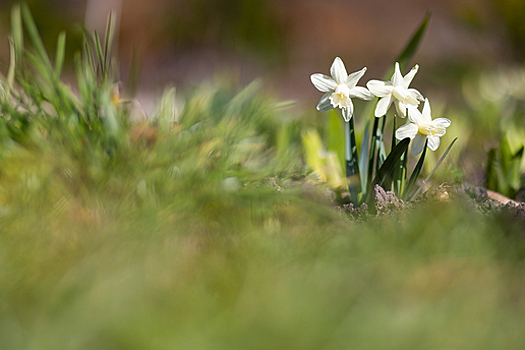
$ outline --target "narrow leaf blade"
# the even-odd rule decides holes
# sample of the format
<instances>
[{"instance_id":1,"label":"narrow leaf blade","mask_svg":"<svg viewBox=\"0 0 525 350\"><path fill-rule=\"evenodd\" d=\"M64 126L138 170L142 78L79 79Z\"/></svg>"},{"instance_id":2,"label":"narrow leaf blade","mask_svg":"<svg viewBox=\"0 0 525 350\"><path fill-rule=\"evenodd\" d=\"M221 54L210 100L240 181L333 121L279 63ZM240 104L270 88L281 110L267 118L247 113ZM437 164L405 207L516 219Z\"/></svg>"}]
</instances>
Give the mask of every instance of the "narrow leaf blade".
<instances>
[{"instance_id":1,"label":"narrow leaf blade","mask_svg":"<svg viewBox=\"0 0 525 350\"><path fill-rule=\"evenodd\" d=\"M446 157L457 140L457 136L451 143L441 158L440 158L432 172L427 176L423 182L417 189L414 194L410 197L410 200L414 199L421 190L423 186L423 184L427 182L441 164Z\"/></svg>"},{"instance_id":2,"label":"narrow leaf blade","mask_svg":"<svg viewBox=\"0 0 525 350\"><path fill-rule=\"evenodd\" d=\"M416 182L421 172L424 162L425 157L427 150L427 146L428 140L426 140L424 148L422 154L419 159L412 173L408 183L402 194L403 199L405 199L412 190L412 189Z\"/></svg>"},{"instance_id":3,"label":"narrow leaf blade","mask_svg":"<svg viewBox=\"0 0 525 350\"><path fill-rule=\"evenodd\" d=\"M55 74L59 77L60 77L62 70L64 61L65 53L66 38L66 34L65 32L61 32L58 37L57 44L55 60Z\"/></svg>"},{"instance_id":4,"label":"narrow leaf blade","mask_svg":"<svg viewBox=\"0 0 525 350\"><path fill-rule=\"evenodd\" d=\"M398 162L407 149L410 142L410 138L405 138L396 145L396 147L392 150L379 170L372 184L372 185L376 184L383 185L386 179L390 177L395 169Z\"/></svg>"}]
</instances>

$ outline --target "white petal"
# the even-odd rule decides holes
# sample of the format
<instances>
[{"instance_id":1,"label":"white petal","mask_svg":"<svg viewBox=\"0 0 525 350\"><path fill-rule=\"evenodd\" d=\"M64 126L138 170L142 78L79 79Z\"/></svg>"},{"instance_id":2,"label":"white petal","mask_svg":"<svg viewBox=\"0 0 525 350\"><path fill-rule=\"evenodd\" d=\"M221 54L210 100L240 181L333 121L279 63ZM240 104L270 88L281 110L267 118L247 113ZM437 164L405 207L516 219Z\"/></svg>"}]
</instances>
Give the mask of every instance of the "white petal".
<instances>
[{"instance_id":1,"label":"white petal","mask_svg":"<svg viewBox=\"0 0 525 350\"><path fill-rule=\"evenodd\" d=\"M440 138L437 136L429 136L428 139L427 147L431 150L434 151L439 147L440 143Z\"/></svg>"},{"instance_id":2,"label":"white petal","mask_svg":"<svg viewBox=\"0 0 525 350\"><path fill-rule=\"evenodd\" d=\"M352 88L349 93L349 96L353 98L355 97L364 100L372 100L374 97L372 93L367 89L363 87L359 87L355 86L357 87Z\"/></svg>"},{"instance_id":3,"label":"white petal","mask_svg":"<svg viewBox=\"0 0 525 350\"><path fill-rule=\"evenodd\" d=\"M377 104L374 115L379 118L380 117L385 116L392 102L392 95L390 94L380 99Z\"/></svg>"},{"instance_id":4,"label":"white petal","mask_svg":"<svg viewBox=\"0 0 525 350\"><path fill-rule=\"evenodd\" d=\"M408 93L415 96L416 99L420 101L424 101L425 98L423 96L418 90L413 88L409 88L408 90L407 88Z\"/></svg>"},{"instance_id":5,"label":"white petal","mask_svg":"<svg viewBox=\"0 0 525 350\"><path fill-rule=\"evenodd\" d=\"M403 85L403 77L400 71L399 63L397 61L395 65L395 70L391 80L394 86Z\"/></svg>"},{"instance_id":6,"label":"white petal","mask_svg":"<svg viewBox=\"0 0 525 350\"><path fill-rule=\"evenodd\" d=\"M339 57L336 57L331 67L330 71L332 76L336 83L342 83L346 81L348 75L345 67L343 62L342 61Z\"/></svg>"},{"instance_id":7,"label":"white petal","mask_svg":"<svg viewBox=\"0 0 525 350\"><path fill-rule=\"evenodd\" d=\"M434 136L441 137L445 135L446 133L446 127L450 126L450 122L448 119L444 118L438 118L430 123L433 131L432 134Z\"/></svg>"},{"instance_id":8,"label":"white petal","mask_svg":"<svg viewBox=\"0 0 525 350\"><path fill-rule=\"evenodd\" d=\"M432 123L431 112L430 104L428 99L429 98L425 99L425 104L424 102L423 108L421 113L422 117L424 123Z\"/></svg>"},{"instance_id":9,"label":"white petal","mask_svg":"<svg viewBox=\"0 0 525 350\"><path fill-rule=\"evenodd\" d=\"M413 140L411 146L411 153L415 156L422 152L423 148L424 148L427 137L418 133Z\"/></svg>"},{"instance_id":10,"label":"white petal","mask_svg":"<svg viewBox=\"0 0 525 350\"><path fill-rule=\"evenodd\" d=\"M406 117L407 105L400 101L396 99L394 99L394 104L395 106L399 117Z\"/></svg>"},{"instance_id":11,"label":"white petal","mask_svg":"<svg viewBox=\"0 0 525 350\"><path fill-rule=\"evenodd\" d=\"M418 130L418 126L412 123L408 123L396 129L396 139L401 140L408 137L408 138L413 139L417 134Z\"/></svg>"},{"instance_id":12,"label":"white petal","mask_svg":"<svg viewBox=\"0 0 525 350\"><path fill-rule=\"evenodd\" d=\"M319 73L315 73L310 76L310 79L312 83L319 91L324 92L334 91L337 85L337 84L331 77Z\"/></svg>"},{"instance_id":13,"label":"white petal","mask_svg":"<svg viewBox=\"0 0 525 350\"><path fill-rule=\"evenodd\" d=\"M380 97L384 97L389 95L392 94L393 88L393 86L389 83L383 81L375 80L369 80L366 85L369 90L376 96Z\"/></svg>"},{"instance_id":14,"label":"white petal","mask_svg":"<svg viewBox=\"0 0 525 350\"><path fill-rule=\"evenodd\" d=\"M331 92L327 92L329 93L325 93L320 100L316 108L320 111L322 112L327 111L333 108L334 108L330 100Z\"/></svg>"},{"instance_id":15,"label":"white petal","mask_svg":"<svg viewBox=\"0 0 525 350\"><path fill-rule=\"evenodd\" d=\"M342 113L343 117L346 122L350 121L353 115L353 105L351 102L348 106L348 108L344 108L342 109Z\"/></svg>"},{"instance_id":16,"label":"white petal","mask_svg":"<svg viewBox=\"0 0 525 350\"><path fill-rule=\"evenodd\" d=\"M365 66L364 68L359 71L349 74L347 78L346 79L346 85L347 85L351 88L355 87L360 79L365 73L367 69Z\"/></svg>"},{"instance_id":17,"label":"white petal","mask_svg":"<svg viewBox=\"0 0 525 350\"><path fill-rule=\"evenodd\" d=\"M415 106L409 105L407 106L408 112L408 117L411 122L416 124L417 125L423 125L424 121L424 120L421 113Z\"/></svg>"},{"instance_id":18,"label":"white petal","mask_svg":"<svg viewBox=\"0 0 525 350\"><path fill-rule=\"evenodd\" d=\"M437 125L441 126L445 128L449 127L451 125L451 121L449 119L445 118L438 118L432 121L433 125Z\"/></svg>"},{"instance_id":19,"label":"white petal","mask_svg":"<svg viewBox=\"0 0 525 350\"><path fill-rule=\"evenodd\" d=\"M403 79L403 85L407 90L409 86L414 77L417 72L419 68L418 64L417 66L416 64L411 70Z\"/></svg>"}]
</instances>

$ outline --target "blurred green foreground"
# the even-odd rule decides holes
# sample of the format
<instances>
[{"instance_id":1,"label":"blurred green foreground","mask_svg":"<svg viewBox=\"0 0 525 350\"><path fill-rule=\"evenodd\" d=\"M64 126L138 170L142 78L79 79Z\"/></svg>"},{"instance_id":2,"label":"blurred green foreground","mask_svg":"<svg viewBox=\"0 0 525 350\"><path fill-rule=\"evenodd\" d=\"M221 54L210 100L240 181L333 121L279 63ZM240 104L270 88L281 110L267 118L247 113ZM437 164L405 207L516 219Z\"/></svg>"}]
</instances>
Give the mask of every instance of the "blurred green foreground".
<instances>
[{"instance_id":1,"label":"blurred green foreground","mask_svg":"<svg viewBox=\"0 0 525 350\"><path fill-rule=\"evenodd\" d=\"M11 69L1 80L0 199L0 349L419 349L525 349L525 245L524 224L502 214L483 213L459 201L418 203L412 210L359 222L337 208L327 190L308 176L301 162L300 123L294 120L292 111L262 95L256 82L239 92L224 85L205 85L188 92L184 101L167 89L149 121L142 121L137 103L118 98L113 77L109 34L104 38L86 37L86 50L76 61L78 93L60 80L62 41L53 60L46 54L27 7L14 8ZM24 49L29 39L33 50Z\"/></svg>"}]
</instances>

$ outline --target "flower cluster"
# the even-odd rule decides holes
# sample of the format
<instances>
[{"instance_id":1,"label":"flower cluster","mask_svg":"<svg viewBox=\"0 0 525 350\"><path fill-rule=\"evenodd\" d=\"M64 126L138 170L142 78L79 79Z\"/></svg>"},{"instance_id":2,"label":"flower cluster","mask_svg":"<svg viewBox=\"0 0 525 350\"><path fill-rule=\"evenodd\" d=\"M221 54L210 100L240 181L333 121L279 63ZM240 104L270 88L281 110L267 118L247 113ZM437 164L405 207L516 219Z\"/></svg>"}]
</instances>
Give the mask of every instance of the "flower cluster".
<instances>
[{"instance_id":1,"label":"flower cluster","mask_svg":"<svg viewBox=\"0 0 525 350\"><path fill-rule=\"evenodd\" d=\"M415 65L404 77L401 73L399 63L396 62L394 72L389 81L371 80L363 87L357 86L358 81L366 73L366 67L349 75L341 59L336 57L330 69L331 76L317 73L311 75L311 81L318 90L324 93L317 106L318 111L325 111L335 108L340 108L346 123L353 117L353 107L352 98L358 98L362 100L372 100L374 96L379 98L374 114L378 118L385 116L390 106L394 104L398 116L404 118L408 115L408 122L396 130L395 137L400 140L407 138L413 140L411 149L414 156L421 153L426 142L428 148L433 151L437 149L440 143L440 139L446 132L446 128L451 124L450 120L443 118L432 120L429 101L417 90L409 87L419 67ZM425 102L421 113L418 109L421 101Z\"/></svg>"}]
</instances>

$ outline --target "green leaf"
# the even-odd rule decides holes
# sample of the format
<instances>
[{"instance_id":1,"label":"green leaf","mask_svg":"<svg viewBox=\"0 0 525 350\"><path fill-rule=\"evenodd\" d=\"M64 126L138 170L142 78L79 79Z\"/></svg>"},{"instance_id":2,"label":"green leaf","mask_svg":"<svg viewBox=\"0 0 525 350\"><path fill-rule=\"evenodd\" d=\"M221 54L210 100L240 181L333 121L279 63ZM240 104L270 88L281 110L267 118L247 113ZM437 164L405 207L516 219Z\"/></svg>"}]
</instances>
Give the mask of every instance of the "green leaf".
<instances>
[{"instance_id":1,"label":"green leaf","mask_svg":"<svg viewBox=\"0 0 525 350\"><path fill-rule=\"evenodd\" d=\"M384 162L386 158L386 151L384 143L384 132L386 121L386 116L382 118L381 125L380 129L377 130L377 135L376 139L377 147L376 171L381 167Z\"/></svg>"},{"instance_id":2,"label":"green leaf","mask_svg":"<svg viewBox=\"0 0 525 350\"><path fill-rule=\"evenodd\" d=\"M485 184L486 188L494 190L496 190L498 181L496 175L496 165L497 161L496 148L491 148L488 153L488 157L486 173L486 180Z\"/></svg>"},{"instance_id":3,"label":"green leaf","mask_svg":"<svg viewBox=\"0 0 525 350\"><path fill-rule=\"evenodd\" d=\"M432 171L423 182L417 189L414 194L410 197L410 201L414 198L415 198L422 188L424 183L426 183L434 173L443 161L448 154L454 144L457 140L457 136L451 143L441 158L440 158L435 167Z\"/></svg>"},{"instance_id":4,"label":"green leaf","mask_svg":"<svg viewBox=\"0 0 525 350\"><path fill-rule=\"evenodd\" d=\"M359 171L358 162L359 162L356 142L355 135L354 118L350 118L349 122L345 122L345 148L346 170L346 178L351 199L352 203L357 206L360 200L359 195L361 191L361 182L359 178Z\"/></svg>"},{"instance_id":5,"label":"green leaf","mask_svg":"<svg viewBox=\"0 0 525 350\"><path fill-rule=\"evenodd\" d=\"M359 158L359 167L360 173L361 187L364 191L367 189L368 177L369 153L369 151L370 133L369 135L370 124L371 123L367 122L365 127L362 141L361 146Z\"/></svg>"},{"instance_id":6,"label":"green leaf","mask_svg":"<svg viewBox=\"0 0 525 350\"><path fill-rule=\"evenodd\" d=\"M383 185L388 178L391 178L392 174L395 169L398 162L407 149L410 142L410 138L405 138L397 144L395 148L392 150L379 170L374 180L371 184L372 186L376 184Z\"/></svg>"},{"instance_id":7,"label":"green leaf","mask_svg":"<svg viewBox=\"0 0 525 350\"><path fill-rule=\"evenodd\" d=\"M109 16L108 17L108 21L106 30L104 50L104 61L103 61L105 68L106 71L109 71L111 62L111 48L112 50L115 29L114 27L115 25L113 19L113 12L110 12Z\"/></svg>"},{"instance_id":8,"label":"green leaf","mask_svg":"<svg viewBox=\"0 0 525 350\"><path fill-rule=\"evenodd\" d=\"M105 67L104 58L101 45L100 39L98 33L95 31L94 35L95 39L95 47L97 55L98 61L98 67L96 68L100 69L100 72L104 78L105 76Z\"/></svg>"},{"instance_id":9,"label":"green leaf","mask_svg":"<svg viewBox=\"0 0 525 350\"><path fill-rule=\"evenodd\" d=\"M7 86L6 95L8 95L9 96L14 86L15 75L17 58L17 57L15 45L12 40L10 43L10 60L9 67L7 75Z\"/></svg>"},{"instance_id":10,"label":"green leaf","mask_svg":"<svg viewBox=\"0 0 525 350\"><path fill-rule=\"evenodd\" d=\"M524 150L523 145L511 158L509 161L509 166L507 170L507 182L510 188L515 191L519 190L521 186L521 166Z\"/></svg>"},{"instance_id":11,"label":"green leaf","mask_svg":"<svg viewBox=\"0 0 525 350\"><path fill-rule=\"evenodd\" d=\"M46 68L52 71L52 68L50 60L41 38L28 6L24 2L21 8L22 12L22 16L27 30L35 49L37 55L44 64ZM40 72L44 75L45 75L45 72Z\"/></svg>"},{"instance_id":12,"label":"green leaf","mask_svg":"<svg viewBox=\"0 0 525 350\"><path fill-rule=\"evenodd\" d=\"M342 169L344 169L345 161L345 142L343 129L341 123L341 117L334 108L327 113L329 116L329 125L326 131L327 149L328 150L334 151L337 155Z\"/></svg>"},{"instance_id":13,"label":"green leaf","mask_svg":"<svg viewBox=\"0 0 525 350\"><path fill-rule=\"evenodd\" d=\"M11 24L13 44L16 53L18 57L20 57L24 47L23 32L21 13L20 5L14 5L11 12Z\"/></svg>"},{"instance_id":14,"label":"green leaf","mask_svg":"<svg viewBox=\"0 0 525 350\"><path fill-rule=\"evenodd\" d=\"M425 33L431 16L431 12L428 12L420 25L410 40L401 53L397 57L395 62L399 63L401 71L405 71L408 67L411 60L417 51L423 38ZM395 70L393 66L385 78L390 78Z\"/></svg>"},{"instance_id":15,"label":"green leaf","mask_svg":"<svg viewBox=\"0 0 525 350\"><path fill-rule=\"evenodd\" d=\"M374 160L376 156L376 152L377 144L376 144L378 128L379 124L379 118L373 117L374 119L371 135L372 135L371 139L369 155L368 161L369 161L367 178L372 179L374 175L373 172L375 167L374 166Z\"/></svg>"},{"instance_id":16,"label":"green leaf","mask_svg":"<svg viewBox=\"0 0 525 350\"><path fill-rule=\"evenodd\" d=\"M412 189L416 182L421 172L427 150L427 146L428 140L427 140L424 147L423 151L414 169L407 185L404 190L402 194L402 199L406 199L406 198L412 190Z\"/></svg>"},{"instance_id":17,"label":"green leaf","mask_svg":"<svg viewBox=\"0 0 525 350\"><path fill-rule=\"evenodd\" d=\"M65 54L66 34L65 32L61 32L58 37L57 44L55 60L55 73L57 76L57 78L59 78L61 74L63 66Z\"/></svg>"}]
</instances>

